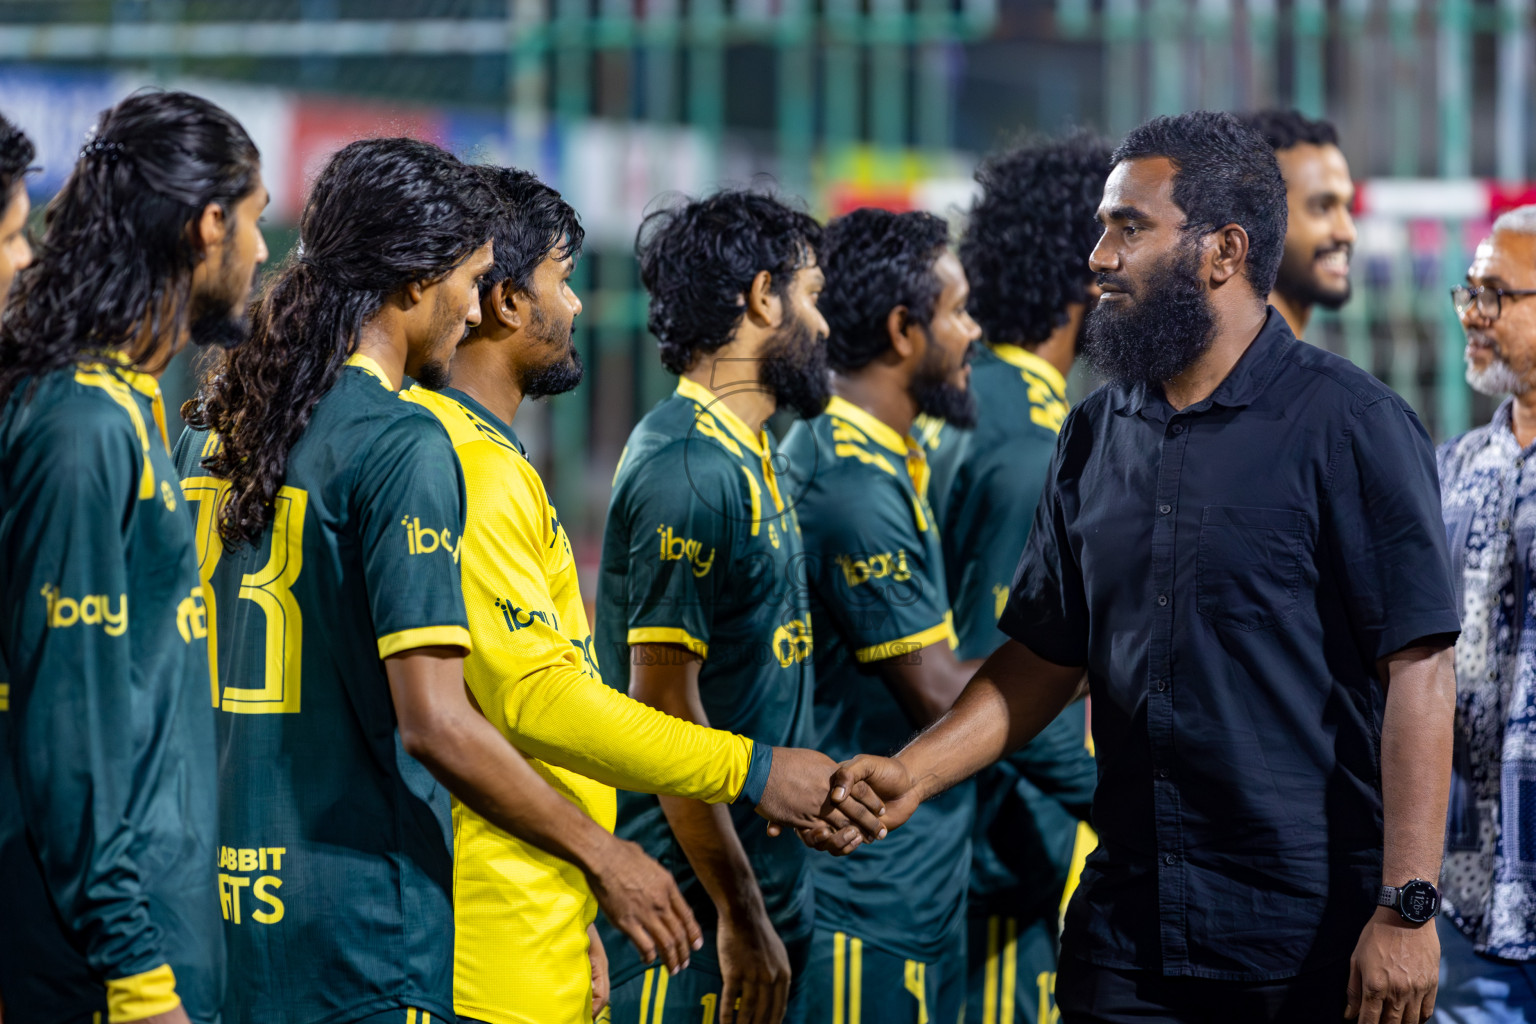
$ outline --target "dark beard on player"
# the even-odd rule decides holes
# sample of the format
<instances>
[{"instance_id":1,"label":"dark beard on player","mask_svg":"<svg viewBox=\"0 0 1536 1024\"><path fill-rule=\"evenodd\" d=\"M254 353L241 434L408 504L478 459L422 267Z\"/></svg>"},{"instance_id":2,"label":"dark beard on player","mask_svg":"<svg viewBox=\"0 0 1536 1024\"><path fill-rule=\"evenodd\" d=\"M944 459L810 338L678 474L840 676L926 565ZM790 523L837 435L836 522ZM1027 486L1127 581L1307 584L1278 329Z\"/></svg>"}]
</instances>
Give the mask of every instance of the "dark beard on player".
<instances>
[{"instance_id":1,"label":"dark beard on player","mask_svg":"<svg viewBox=\"0 0 1536 1024\"><path fill-rule=\"evenodd\" d=\"M1130 298L1097 303L1087 314L1082 357L1095 373L1114 385L1132 386L1139 383L1157 384L1172 379L1184 371L1210 347L1215 335L1215 321L1207 292L1199 280L1200 250L1193 240L1176 248L1148 277L1140 289L1132 292L1128 281L1115 275L1100 275L1100 284L1112 284L1126 291Z\"/></svg>"},{"instance_id":2,"label":"dark beard on player","mask_svg":"<svg viewBox=\"0 0 1536 1024\"><path fill-rule=\"evenodd\" d=\"M227 349L237 347L249 338L251 331L249 316L241 306L240 300L227 294L219 294L203 291L192 294L188 307L189 338L198 346L212 345Z\"/></svg>"},{"instance_id":3,"label":"dark beard on player","mask_svg":"<svg viewBox=\"0 0 1536 1024\"><path fill-rule=\"evenodd\" d=\"M430 361L422 364L412 378L426 389L439 392L451 384L451 377L448 365L435 361Z\"/></svg>"},{"instance_id":4,"label":"dark beard on player","mask_svg":"<svg viewBox=\"0 0 1536 1024\"><path fill-rule=\"evenodd\" d=\"M974 428L977 421L977 408L974 395L968 387L957 386L951 382L943 362L943 353L933 344L930 335L928 351L908 389L920 413L943 419L953 426L964 429Z\"/></svg>"},{"instance_id":5,"label":"dark beard on player","mask_svg":"<svg viewBox=\"0 0 1536 1024\"><path fill-rule=\"evenodd\" d=\"M551 326L549 320L537 306L533 305L528 330L529 338L547 347L557 347L565 353L564 357L552 363L525 371L519 382L525 399L536 399L569 392L579 385L584 375L584 364L572 341L571 329L561 332Z\"/></svg>"},{"instance_id":6,"label":"dark beard on player","mask_svg":"<svg viewBox=\"0 0 1536 1024\"><path fill-rule=\"evenodd\" d=\"M761 359L759 373L761 384L773 394L778 407L791 409L807 420L823 412L831 394L830 373L825 344L797 315L776 332L774 338L765 346Z\"/></svg>"}]
</instances>

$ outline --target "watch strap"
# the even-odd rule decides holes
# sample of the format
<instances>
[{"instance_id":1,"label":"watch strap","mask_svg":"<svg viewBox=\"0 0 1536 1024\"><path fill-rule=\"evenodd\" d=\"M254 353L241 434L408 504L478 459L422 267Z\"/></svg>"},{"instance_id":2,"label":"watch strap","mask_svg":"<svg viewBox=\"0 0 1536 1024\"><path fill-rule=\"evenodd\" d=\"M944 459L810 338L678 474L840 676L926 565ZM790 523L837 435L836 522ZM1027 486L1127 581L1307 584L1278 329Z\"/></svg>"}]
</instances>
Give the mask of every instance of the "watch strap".
<instances>
[{"instance_id":1,"label":"watch strap","mask_svg":"<svg viewBox=\"0 0 1536 1024\"><path fill-rule=\"evenodd\" d=\"M1400 907L1401 897L1401 888L1383 885L1379 887L1377 898L1377 905L1396 909Z\"/></svg>"}]
</instances>

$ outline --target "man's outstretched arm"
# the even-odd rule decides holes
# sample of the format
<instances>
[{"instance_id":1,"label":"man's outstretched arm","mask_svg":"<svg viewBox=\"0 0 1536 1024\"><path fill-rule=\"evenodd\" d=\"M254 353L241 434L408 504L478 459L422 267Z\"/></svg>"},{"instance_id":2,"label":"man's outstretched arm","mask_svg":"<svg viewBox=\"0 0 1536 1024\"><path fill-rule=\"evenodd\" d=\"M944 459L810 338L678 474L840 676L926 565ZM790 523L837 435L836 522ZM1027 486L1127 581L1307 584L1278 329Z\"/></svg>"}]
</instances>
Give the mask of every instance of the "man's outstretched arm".
<instances>
[{"instance_id":1,"label":"man's outstretched arm","mask_svg":"<svg viewBox=\"0 0 1536 1024\"><path fill-rule=\"evenodd\" d=\"M1050 663L1016 641L1009 640L985 661L948 711L891 759L864 754L844 764L832 776L832 801L840 806L859 783L865 783L887 802L881 820L890 829L904 823L918 804L942 792L1028 742L1064 709L1076 694L1084 669ZM820 848L827 837L812 833L802 837Z\"/></svg>"},{"instance_id":2,"label":"man's outstretched arm","mask_svg":"<svg viewBox=\"0 0 1536 1024\"><path fill-rule=\"evenodd\" d=\"M470 703L463 683L462 650L438 647L409 650L384 660L404 747L459 799L495 825L526 842L574 864L585 873L601 908L634 945L647 964L659 956L673 974L685 967L692 951L700 947L703 934L670 875L634 844L612 836L580 808L556 792Z\"/></svg>"}]
</instances>

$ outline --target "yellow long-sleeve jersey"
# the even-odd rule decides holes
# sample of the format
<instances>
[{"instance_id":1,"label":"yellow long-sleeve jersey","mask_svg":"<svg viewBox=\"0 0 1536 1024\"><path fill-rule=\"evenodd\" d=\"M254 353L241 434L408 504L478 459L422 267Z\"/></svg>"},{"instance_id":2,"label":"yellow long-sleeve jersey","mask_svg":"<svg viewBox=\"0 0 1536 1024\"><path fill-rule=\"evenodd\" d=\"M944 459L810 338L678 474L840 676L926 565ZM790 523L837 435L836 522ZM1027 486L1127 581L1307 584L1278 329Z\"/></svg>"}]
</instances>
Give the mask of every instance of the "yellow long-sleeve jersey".
<instances>
[{"instance_id":1,"label":"yellow long-sleeve jersey","mask_svg":"<svg viewBox=\"0 0 1536 1024\"><path fill-rule=\"evenodd\" d=\"M741 793L751 760L752 740L678 720L619 693L602 683L570 544L539 477L510 429L462 391L430 392L416 386L405 396L432 412L447 428L464 472L468 515L462 539L438 537L439 544L462 543L459 562L474 651L465 662L466 680L481 710L552 786L610 831L615 823L615 786L722 803ZM454 805L455 1011L494 1024L583 1024L591 1020L587 929L598 909L581 870L511 836L456 801Z\"/></svg>"}]
</instances>

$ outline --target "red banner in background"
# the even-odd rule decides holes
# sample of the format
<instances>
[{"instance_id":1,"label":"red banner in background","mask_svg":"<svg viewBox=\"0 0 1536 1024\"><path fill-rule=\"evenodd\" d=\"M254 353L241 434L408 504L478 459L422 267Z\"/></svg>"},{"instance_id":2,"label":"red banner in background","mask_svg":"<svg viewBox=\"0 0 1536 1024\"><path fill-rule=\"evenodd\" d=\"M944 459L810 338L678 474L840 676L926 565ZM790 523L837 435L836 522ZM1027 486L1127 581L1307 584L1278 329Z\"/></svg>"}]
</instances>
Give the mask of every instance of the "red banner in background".
<instances>
[{"instance_id":1,"label":"red banner in background","mask_svg":"<svg viewBox=\"0 0 1536 1024\"><path fill-rule=\"evenodd\" d=\"M406 136L443 145L447 135L442 114L437 111L345 100L298 97L295 102L288 187L285 191L293 208L278 213L283 219L296 222L311 185L331 155L353 141L370 138Z\"/></svg>"}]
</instances>

